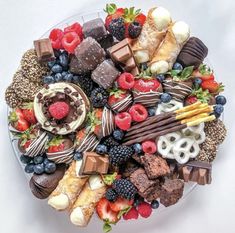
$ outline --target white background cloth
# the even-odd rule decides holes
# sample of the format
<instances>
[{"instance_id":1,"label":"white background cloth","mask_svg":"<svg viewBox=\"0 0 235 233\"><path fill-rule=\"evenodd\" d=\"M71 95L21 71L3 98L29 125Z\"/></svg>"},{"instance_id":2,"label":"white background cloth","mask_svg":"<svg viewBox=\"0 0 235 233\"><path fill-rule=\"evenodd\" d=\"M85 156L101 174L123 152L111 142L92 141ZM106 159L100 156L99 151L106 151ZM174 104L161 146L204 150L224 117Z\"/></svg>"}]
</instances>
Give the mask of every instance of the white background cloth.
<instances>
[{"instance_id":1,"label":"white background cloth","mask_svg":"<svg viewBox=\"0 0 235 233\"><path fill-rule=\"evenodd\" d=\"M225 122L229 131L227 139L220 148L218 157L213 167L213 181L211 185L202 187L197 187L187 199L161 213L157 213L152 217L146 220L130 221L124 224L119 224L112 232L178 233L185 232L196 233L235 232L235 158L234 149L235 127L234 123L235 117L235 99L234 95L235 87L234 69L235 65L235 1L231 0L194 0L154 1L150 0L140 1L118 1L124 5L134 5L146 9L157 4L169 9L174 19L183 20L189 24L193 34L201 38L209 48L209 58L216 72L216 76L226 85L226 94L228 101L225 114ZM71 225L66 215L62 213L58 213L48 207L46 202L37 200L33 198L22 170L14 156L8 137L7 126L7 110L4 100L4 92L18 66L22 54L32 45L32 41L38 38L46 31L65 18L78 13L104 8L105 0L4 0L0 0L0 71L1 105L0 116L1 120L0 129L0 164L0 233L64 233L87 232L102 232L101 225L93 222L85 229L78 229Z\"/></svg>"}]
</instances>

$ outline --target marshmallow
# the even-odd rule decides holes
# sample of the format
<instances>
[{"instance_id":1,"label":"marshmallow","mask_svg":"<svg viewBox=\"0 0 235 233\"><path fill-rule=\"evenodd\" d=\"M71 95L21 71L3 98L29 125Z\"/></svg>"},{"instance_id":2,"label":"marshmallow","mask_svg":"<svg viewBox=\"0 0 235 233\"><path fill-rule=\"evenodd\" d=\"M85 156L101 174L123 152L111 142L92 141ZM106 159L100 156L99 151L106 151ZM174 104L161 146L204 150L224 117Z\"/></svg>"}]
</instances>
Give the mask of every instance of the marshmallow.
<instances>
[{"instance_id":1,"label":"marshmallow","mask_svg":"<svg viewBox=\"0 0 235 233\"><path fill-rule=\"evenodd\" d=\"M152 17L156 26L160 32L161 31L167 29L167 28L171 21L171 16L168 10L162 7L157 7L152 13Z\"/></svg>"},{"instance_id":2,"label":"marshmallow","mask_svg":"<svg viewBox=\"0 0 235 233\"><path fill-rule=\"evenodd\" d=\"M57 210L62 210L66 209L69 205L69 198L64 194L62 193L56 196L51 197L48 201L48 204Z\"/></svg>"},{"instance_id":3,"label":"marshmallow","mask_svg":"<svg viewBox=\"0 0 235 233\"><path fill-rule=\"evenodd\" d=\"M188 24L186 24L186 23L182 21L179 21L173 24L175 25L172 26L172 30L176 39L179 44L186 42L187 38L188 39L190 35L190 30Z\"/></svg>"}]
</instances>

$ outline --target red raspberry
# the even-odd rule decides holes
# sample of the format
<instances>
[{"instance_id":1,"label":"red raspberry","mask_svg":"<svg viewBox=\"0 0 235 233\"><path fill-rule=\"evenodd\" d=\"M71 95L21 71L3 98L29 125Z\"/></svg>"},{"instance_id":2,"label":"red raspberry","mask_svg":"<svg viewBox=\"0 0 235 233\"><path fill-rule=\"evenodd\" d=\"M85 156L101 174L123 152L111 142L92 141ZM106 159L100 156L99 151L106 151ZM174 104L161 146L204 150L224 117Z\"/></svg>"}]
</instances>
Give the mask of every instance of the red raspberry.
<instances>
[{"instance_id":1,"label":"red raspberry","mask_svg":"<svg viewBox=\"0 0 235 233\"><path fill-rule=\"evenodd\" d=\"M154 154L157 150L157 148L156 143L155 143L152 141L146 141L142 143L142 147L144 152L148 154Z\"/></svg>"},{"instance_id":2,"label":"red raspberry","mask_svg":"<svg viewBox=\"0 0 235 233\"><path fill-rule=\"evenodd\" d=\"M127 213L123 215L123 219L126 220L134 219L138 219L139 215L139 214L135 207L132 207Z\"/></svg>"},{"instance_id":3,"label":"red raspberry","mask_svg":"<svg viewBox=\"0 0 235 233\"><path fill-rule=\"evenodd\" d=\"M149 203L143 202L142 203L138 205L138 212L143 218L147 218L151 215L152 211L151 205Z\"/></svg>"},{"instance_id":4,"label":"red raspberry","mask_svg":"<svg viewBox=\"0 0 235 233\"><path fill-rule=\"evenodd\" d=\"M141 122L145 120L147 118L148 114L147 110L146 109L143 105L139 104L137 104L133 105L130 109L129 112L131 115L133 120L137 122Z\"/></svg>"},{"instance_id":5,"label":"red raspberry","mask_svg":"<svg viewBox=\"0 0 235 233\"><path fill-rule=\"evenodd\" d=\"M68 115L70 108L68 104L65 102L59 101L54 103L49 106L49 112L53 118L58 119L56 120L60 120L64 118Z\"/></svg>"},{"instance_id":6,"label":"red raspberry","mask_svg":"<svg viewBox=\"0 0 235 233\"><path fill-rule=\"evenodd\" d=\"M63 37L64 34L62 30L60 29L56 29L58 28L54 29L50 32L50 33L49 37L51 41L52 47L55 49L62 49L62 45L61 41Z\"/></svg>"},{"instance_id":7,"label":"red raspberry","mask_svg":"<svg viewBox=\"0 0 235 233\"><path fill-rule=\"evenodd\" d=\"M83 35L82 26L77 22L75 22L75 23L69 26L64 28L64 32L65 34L69 32L74 32L79 36L81 40L83 39Z\"/></svg>"},{"instance_id":8,"label":"red raspberry","mask_svg":"<svg viewBox=\"0 0 235 233\"><path fill-rule=\"evenodd\" d=\"M126 112L124 112L117 114L115 117L115 123L120 129L125 130L129 129L131 127L131 123L132 119L130 114Z\"/></svg>"},{"instance_id":9,"label":"red raspberry","mask_svg":"<svg viewBox=\"0 0 235 233\"><path fill-rule=\"evenodd\" d=\"M135 82L135 80L134 76L130 73L124 72L126 73L121 74L117 80L118 84L122 89L126 90L130 89L134 86Z\"/></svg>"},{"instance_id":10,"label":"red raspberry","mask_svg":"<svg viewBox=\"0 0 235 233\"><path fill-rule=\"evenodd\" d=\"M70 53L73 54L76 48L81 42L80 37L74 32L69 32L65 34L62 39L62 44L65 50Z\"/></svg>"}]
</instances>

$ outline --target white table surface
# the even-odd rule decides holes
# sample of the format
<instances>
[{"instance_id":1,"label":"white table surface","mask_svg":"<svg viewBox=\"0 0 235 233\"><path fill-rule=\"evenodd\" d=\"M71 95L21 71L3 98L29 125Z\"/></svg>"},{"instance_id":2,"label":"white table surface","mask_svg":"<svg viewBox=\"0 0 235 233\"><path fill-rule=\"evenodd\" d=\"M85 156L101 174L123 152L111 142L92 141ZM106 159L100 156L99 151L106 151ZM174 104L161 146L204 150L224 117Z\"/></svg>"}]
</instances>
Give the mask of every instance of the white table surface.
<instances>
[{"instance_id":1,"label":"white table surface","mask_svg":"<svg viewBox=\"0 0 235 233\"><path fill-rule=\"evenodd\" d=\"M137 7L147 8L156 4L164 6L170 10L174 18L184 20L190 24L193 34L201 38L209 48L209 57L219 79L223 81L226 86L226 94L228 101L226 108L225 122L229 130L227 140L220 148L218 157L213 167L213 182L210 186L199 187L184 201L170 208L166 211L145 221L133 221L114 227L113 232L178 233L184 232L199 233L235 232L235 160L234 147L235 127L234 123L235 117L235 99L233 95L235 90L235 78L234 74L235 62L235 0L218 0L214 1L204 0L194 0L154 1L150 0L140 1L122 1L118 2L126 2L130 5L136 3ZM4 92L19 64L22 53L31 46L33 40L38 38L48 29L65 18L87 10L102 9L106 1L102 0L12 0L0 0L0 83L1 93L0 116L1 120L0 129L0 156L1 160L0 177L0 233L54 233L101 232L101 228L97 228L98 223L92 224L86 229L78 229L71 225L66 215L54 211L47 206L45 202L34 199L30 191L22 170L14 156L8 137L7 127L6 108L4 101Z\"/></svg>"}]
</instances>

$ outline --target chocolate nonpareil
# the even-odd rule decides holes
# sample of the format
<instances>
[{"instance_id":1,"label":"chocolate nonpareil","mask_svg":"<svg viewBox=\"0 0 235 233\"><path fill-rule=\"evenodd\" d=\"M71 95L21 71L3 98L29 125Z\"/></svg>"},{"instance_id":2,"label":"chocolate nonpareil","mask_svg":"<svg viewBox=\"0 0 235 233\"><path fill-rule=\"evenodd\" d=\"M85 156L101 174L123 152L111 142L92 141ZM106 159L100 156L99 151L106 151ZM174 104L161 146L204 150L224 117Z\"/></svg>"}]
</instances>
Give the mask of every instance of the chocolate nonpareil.
<instances>
[{"instance_id":1,"label":"chocolate nonpareil","mask_svg":"<svg viewBox=\"0 0 235 233\"><path fill-rule=\"evenodd\" d=\"M46 39L42 39L34 41L34 45L37 55L39 61L42 62L47 62L55 59L54 52L52 47L51 42L49 38L44 38Z\"/></svg>"}]
</instances>

